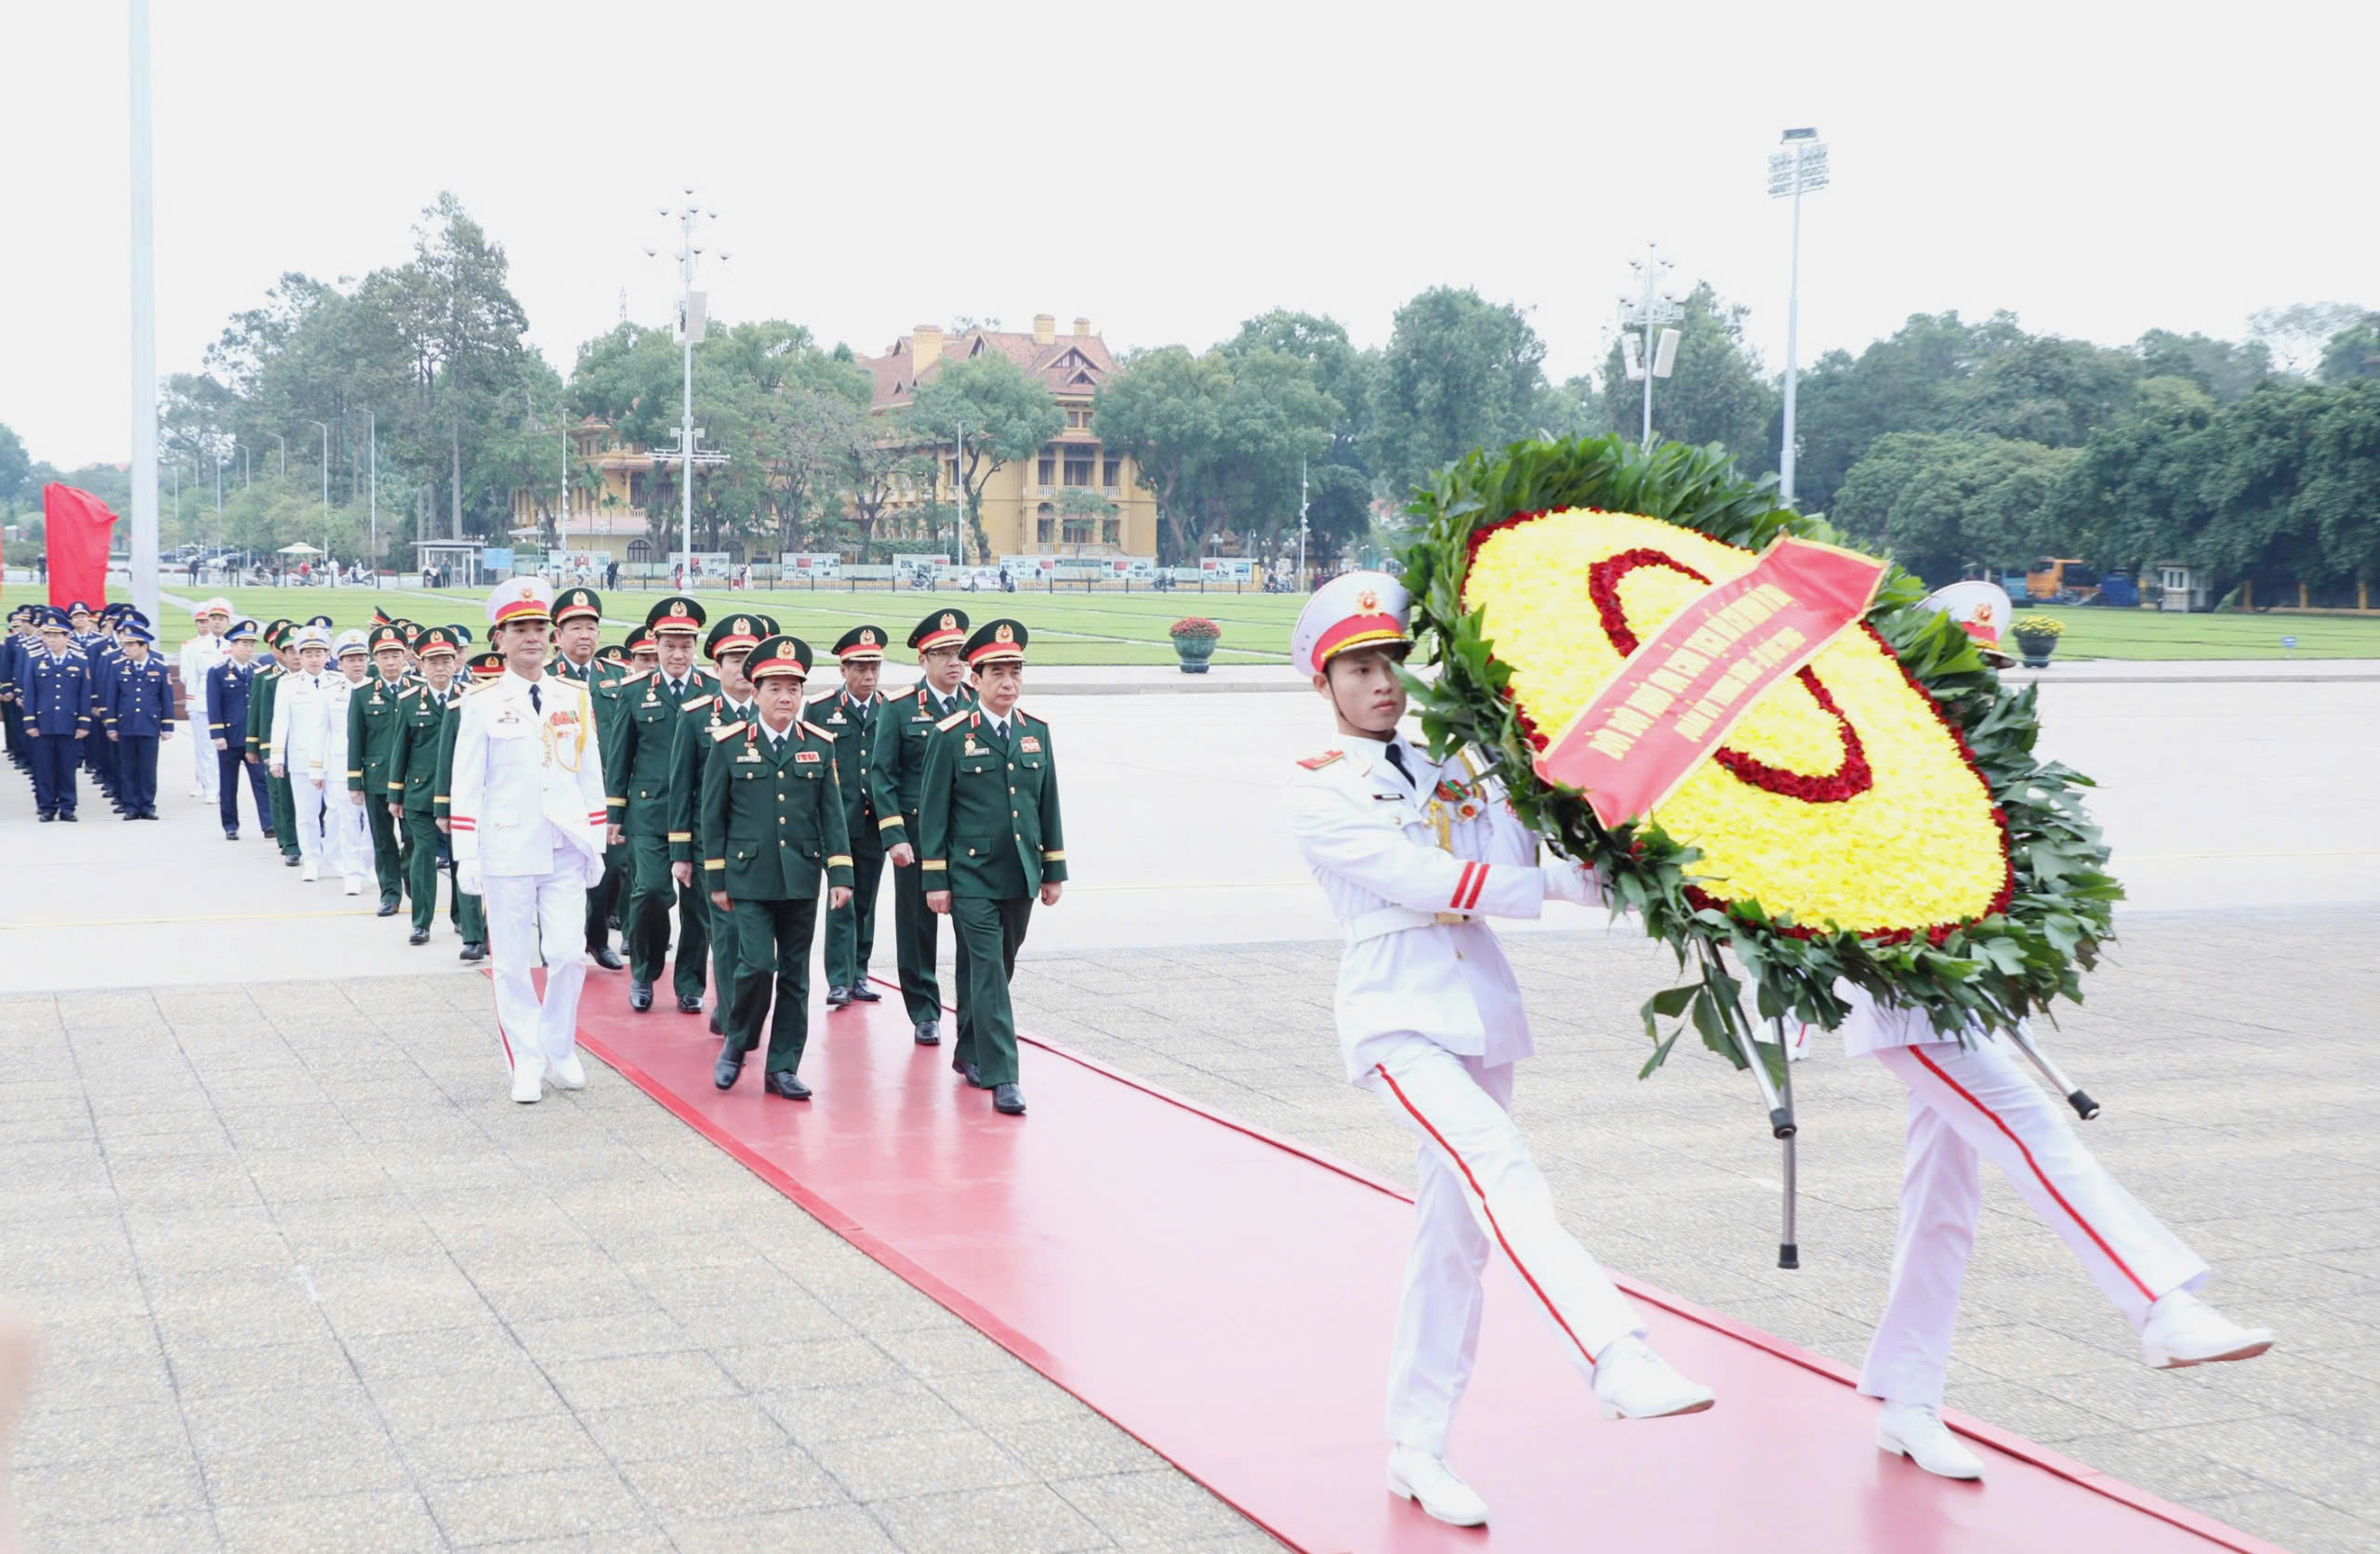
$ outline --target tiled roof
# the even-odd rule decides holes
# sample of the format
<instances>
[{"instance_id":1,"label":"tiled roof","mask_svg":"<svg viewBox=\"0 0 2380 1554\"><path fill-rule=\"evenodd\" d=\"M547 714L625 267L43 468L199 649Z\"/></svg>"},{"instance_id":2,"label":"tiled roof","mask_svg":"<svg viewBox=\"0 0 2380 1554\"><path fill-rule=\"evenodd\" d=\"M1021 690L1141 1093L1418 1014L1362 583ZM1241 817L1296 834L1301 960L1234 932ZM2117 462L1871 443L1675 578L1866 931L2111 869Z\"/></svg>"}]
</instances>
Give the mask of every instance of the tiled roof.
<instances>
[{"instance_id":1,"label":"tiled roof","mask_svg":"<svg viewBox=\"0 0 2380 1554\"><path fill-rule=\"evenodd\" d=\"M919 379L932 380L948 363L991 350L1006 356L1029 375L1039 377L1054 392L1080 397L1116 369L1116 362L1101 336L1060 334L1047 346L1037 342L1030 332L974 330L944 338L940 355L920 373L916 372L912 336L899 337L884 356L860 360L874 378L874 408L886 409L908 403Z\"/></svg>"}]
</instances>

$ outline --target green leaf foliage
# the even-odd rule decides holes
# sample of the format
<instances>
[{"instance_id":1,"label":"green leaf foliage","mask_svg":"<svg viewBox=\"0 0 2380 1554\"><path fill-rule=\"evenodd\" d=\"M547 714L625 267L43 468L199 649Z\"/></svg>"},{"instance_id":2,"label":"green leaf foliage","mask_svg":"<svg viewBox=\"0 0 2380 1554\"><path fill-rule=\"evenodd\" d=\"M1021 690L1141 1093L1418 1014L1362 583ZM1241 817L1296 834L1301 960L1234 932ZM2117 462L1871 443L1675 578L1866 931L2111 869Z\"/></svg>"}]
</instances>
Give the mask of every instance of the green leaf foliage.
<instances>
[{"instance_id":1,"label":"green leaf foliage","mask_svg":"<svg viewBox=\"0 0 2380 1554\"><path fill-rule=\"evenodd\" d=\"M1836 984L1852 982L1885 1002L1922 1010L1946 1036L1978 1025L2001 1030L2062 998L2081 1000L2081 974L2096 964L2122 889L2106 870L2108 849L2081 801L2089 779L2035 756L2039 721L2033 690L2003 687L1961 630L1924 604L1924 585L1900 567L1888 569L1866 619L1962 735L2006 823L2016 886L2007 911L1924 938L1894 940L1778 920L1753 901L1699 907L1687 894L1700 855L1647 820L1605 830L1580 792L1541 783L1517 710L1502 694L1510 677L1483 631L1483 615L1461 605L1472 533L1516 513L1585 507L1656 517L1757 552L1782 533L1841 545L1831 525L1778 506L1771 479L1739 479L1723 450L1665 443L1645 452L1620 436L1521 442L1464 456L1440 469L1413 497L1419 534L1403 560L1420 658L1437 666L1435 677L1407 676L1415 708L1435 750L1469 744L1497 763L1517 812L1563 853L1595 867L1609 883L1613 901L1692 968L1693 981L1654 995L1642 1010L1654 1050L1643 1073L1658 1069L1679 1033L1661 1037L1659 1021L1685 1016L1707 1047L1742 1067L1752 1019L1836 1026L1846 1012ZM1774 1072L1781 1048L1762 1048Z\"/></svg>"}]
</instances>

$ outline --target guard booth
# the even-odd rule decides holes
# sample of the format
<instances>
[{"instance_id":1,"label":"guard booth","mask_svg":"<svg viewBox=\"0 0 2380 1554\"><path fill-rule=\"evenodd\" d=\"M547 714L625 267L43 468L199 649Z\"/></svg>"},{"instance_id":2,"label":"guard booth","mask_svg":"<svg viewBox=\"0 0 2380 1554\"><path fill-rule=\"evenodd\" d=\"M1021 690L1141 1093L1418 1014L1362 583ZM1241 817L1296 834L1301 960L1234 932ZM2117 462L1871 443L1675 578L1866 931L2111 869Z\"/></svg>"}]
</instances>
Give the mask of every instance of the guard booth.
<instances>
[{"instance_id":1,"label":"guard booth","mask_svg":"<svg viewBox=\"0 0 2380 1554\"><path fill-rule=\"evenodd\" d=\"M423 567L437 566L442 569L444 585L451 587L472 588L483 585L484 578L483 560L483 542L474 539L463 540L418 540L415 546L416 574Z\"/></svg>"},{"instance_id":2,"label":"guard booth","mask_svg":"<svg viewBox=\"0 0 2380 1554\"><path fill-rule=\"evenodd\" d=\"M2211 575L2206 570L2180 563L2159 563L2157 571L2162 591L2159 609L2163 612L2188 612L2207 611L2210 607Z\"/></svg>"}]
</instances>

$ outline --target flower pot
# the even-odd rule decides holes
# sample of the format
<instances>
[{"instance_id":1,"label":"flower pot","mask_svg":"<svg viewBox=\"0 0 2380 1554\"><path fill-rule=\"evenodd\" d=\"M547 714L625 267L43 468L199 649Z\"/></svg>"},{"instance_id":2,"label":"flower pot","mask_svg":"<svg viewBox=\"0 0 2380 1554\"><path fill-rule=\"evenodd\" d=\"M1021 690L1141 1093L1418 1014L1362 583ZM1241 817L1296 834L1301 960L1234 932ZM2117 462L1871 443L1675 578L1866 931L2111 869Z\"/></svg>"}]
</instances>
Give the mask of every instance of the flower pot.
<instances>
[{"instance_id":1,"label":"flower pot","mask_svg":"<svg viewBox=\"0 0 2380 1554\"><path fill-rule=\"evenodd\" d=\"M1182 672L1189 674L1206 674L1218 639L1205 636L1175 636L1171 639L1176 650Z\"/></svg>"},{"instance_id":2,"label":"flower pot","mask_svg":"<svg viewBox=\"0 0 2380 1554\"><path fill-rule=\"evenodd\" d=\"M2019 633L2016 638L2024 666L2035 668L2047 666L2058 641L2057 636L2025 634Z\"/></svg>"}]
</instances>

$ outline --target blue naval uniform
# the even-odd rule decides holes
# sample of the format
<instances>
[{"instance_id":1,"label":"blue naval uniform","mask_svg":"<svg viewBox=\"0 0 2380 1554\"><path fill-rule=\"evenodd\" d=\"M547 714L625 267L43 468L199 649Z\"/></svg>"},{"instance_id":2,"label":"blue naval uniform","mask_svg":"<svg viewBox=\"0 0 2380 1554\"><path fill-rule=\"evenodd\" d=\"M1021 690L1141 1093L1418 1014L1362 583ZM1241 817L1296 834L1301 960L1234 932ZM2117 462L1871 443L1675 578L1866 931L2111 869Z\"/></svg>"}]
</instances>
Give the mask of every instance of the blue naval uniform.
<instances>
[{"instance_id":1,"label":"blue naval uniform","mask_svg":"<svg viewBox=\"0 0 2380 1554\"><path fill-rule=\"evenodd\" d=\"M22 680L26 653L32 643L16 630L13 617L9 626L0 635L0 725L5 727L6 753L9 760L20 767L29 767L30 760L22 732L22 710L17 692Z\"/></svg>"},{"instance_id":2,"label":"blue naval uniform","mask_svg":"<svg viewBox=\"0 0 2380 1554\"><path fill-rule=\"evenodd\" d=\"M101 719L114 747L118 804L127 818L152 818L155 814L158 744L172 727L174 706L170 671L154 652L137 665L121 653L105 676Z\"/></svg>"},{"instance_id":3,"label":"blue naval uniform","mask_svg":"<svg viewBox=\"0 0 2380 1554\"><path fill-rule=\"evenodd\" d=\"M37 808L44 817L73 818L76 807L75 768L83 753L82 742L92 731L95 716L93 673L89 659L78 650L67 647L55 656L38 646L27 656L19 691L23 705Z\"/></svg>"},{"instance_id":4,"label":"blue naval uniform","mask_svg":"<svg viewBox=\"0 0 2380 1554\"><path fill-rule=\"evenodd\" d=\"M221 824L228 836L236 836L239 824L239 774L245 770L251 791L252 808L259 831L270 831L271 820L267 769L261 761L248 762L243 755L256 664L242 665L228 657L207 671L205 687L205 710L209 740L224 739L226 747L215 753L218 770L218 807Z\"/></svg>"}]
</instances>

